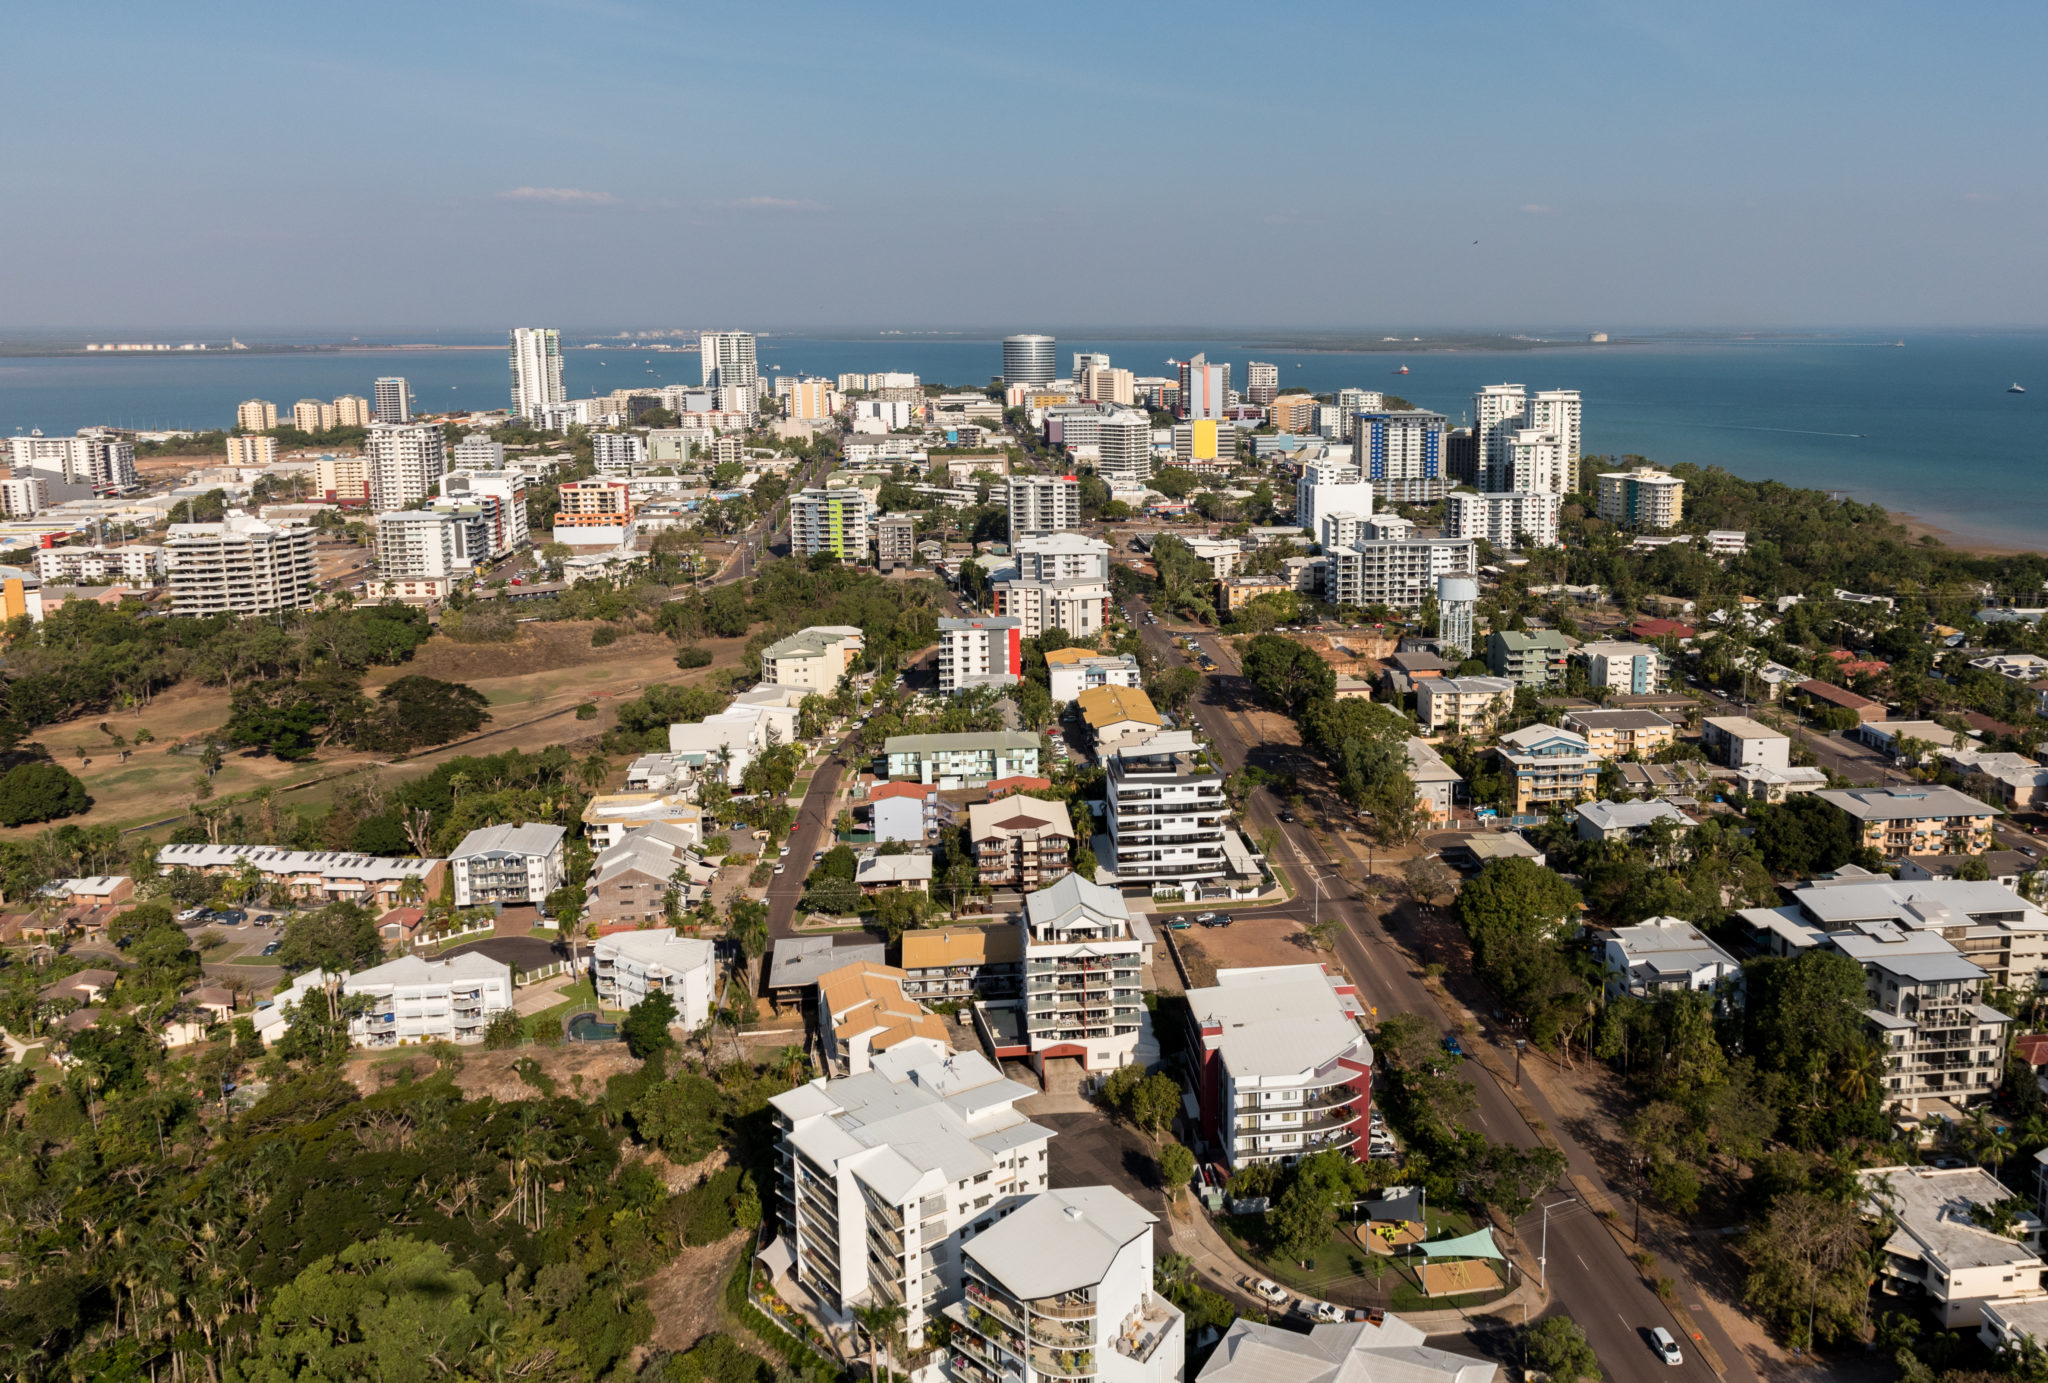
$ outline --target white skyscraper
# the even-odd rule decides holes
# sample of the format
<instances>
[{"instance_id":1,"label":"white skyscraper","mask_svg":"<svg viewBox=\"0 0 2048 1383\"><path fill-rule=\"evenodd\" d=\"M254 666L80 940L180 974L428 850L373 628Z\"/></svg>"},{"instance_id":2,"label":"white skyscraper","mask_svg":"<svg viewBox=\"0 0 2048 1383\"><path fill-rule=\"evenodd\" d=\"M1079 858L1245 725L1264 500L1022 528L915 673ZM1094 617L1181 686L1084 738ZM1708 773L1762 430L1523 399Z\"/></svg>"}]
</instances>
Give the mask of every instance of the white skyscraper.
<instances>
[{"instance_id":1,"label":"white skyscraper","mask_svg":"<svg viewBox=\"0 0 2048 1383\"><path fill-rule=\"evenodd\" d=\"M511 410L516 417L538 421L544 408L566 402L559 330L549 328L514 328L510 334Z\"/></svg>"},{"instance_id":2,"label":"white skyscraper","mask_svg":"<svg viewBox=\"0 0 2048 1383\"><path fill-rule=\"evenodd\" d=\"M700 337L700 361L703 385L723 389L744 388L753 401L746 412L759 405L759 380L755 335L747 331L703 332Z\"/></svg>"},{"instance_id":3,"label":"white skyscraper","mask_svg":"<svg viewBox=\"0 0 2048 1383\"><path fill-rule=\"evenodd\" d=\"M1148 416L1134 411L1121 410L1101 419L1098 425L1098 474L1106 481L1143 482L1151 477L1152 469L1150 446L1151 428Z\"/></svg>"},{"instance_id":4,"label":"white skyscraper","mask_svg":"<svg viewBox=\"0 0 2048 1383\"><path fill-rule=\"evenodd\" d=\"M1262 406L1271 404L1278 395L1279 376L1278 367L1270 363L1252 361L1247 364L1247 396L1250 401Z\"/></svg>"},{"instance_id":5,"label":"white skyscraper","mask_svg":"<svg viewBox=\"0 0 2048 1383\"><path fill-rule=\"evenodd\" d=\"M1557 494L1545 491L1515 491L1481 494L1456 490L1447 496L1443 537L1484 539L1498 549L1520 549L1525 537L1531 547L1554 547L1558 543L1561 500Z\"/></svg>"},{"instance_id":6,"label":"white skyscraper","mask_svg":"<svg viewBox=\"0 0 2048 1383\"><path fill-rule=\"evenodd\" d=\"M1496 433L1491 469L1481 471L1488 492L1520 491L1562 496L1571 489L1561 442L1551 433L1531 427L1505 427Z\"/></svg>"},{"instance_id":7,"label":"white skyscraper","mask_svg":"<svg viewBox=\"0 0 2048 1383\"><path fill-rule=\"evenodd\" d=\"M363 449L371 486L369 500L374 513L401 511L434 491L446 468L444 439L440 427L430 424L392 424L379 422L368 428Z\"/></svg>"},{"instance_id":8,"label":"white skyscraper","mask_svg":"<svg viewBox=\"0 0 2048 1383\"><path fill-rule=\"evenodd\" d=\"M1030 474L1010 476L1007 481L1009 537L1012 544L1027 536L1078 529L1080 524L1079 483L1076 477Z\"/></svg>"},{"instance_id":9,"label":"white skyscraper","mask_svg":"<svg viewBox=\"0 0 2048 1383\"><path fill-rule=\"evenodd\" d=\"M411 419L411 402L408 383L403 377L383 377L374 381L375 421L386 423L408 423Z\"/></svg>"},{"instance_id":10,"label":"white skyscraper","mask_svg":"<svg viewBox=\"0 0 2048 1383\"><path fill-rule=\"evenodd\" d=\"M1526 414L1527 426L1551 435L1559 444L1564 480L1564 492L1578 489L1577 463L1582 453L1582 405L1579 390L1543 390L1530 397Z\"/></svg>"},{"instance_id":11,"label":"white skyscraper","mask_svg":"<svg viewBox=\"0 0 2048 1383\"><path fill-rule=\"evenodd\" d=\"M1519 384L1484 385L1474 397L1473 429L1478 453L1478 469L1482 486L1489 490L1506 490L1515 487L1489 478L1502 463L1498 458L1504 433L1523 427L1527 407L1526 388Z\"/></svg>"}]
</instances>

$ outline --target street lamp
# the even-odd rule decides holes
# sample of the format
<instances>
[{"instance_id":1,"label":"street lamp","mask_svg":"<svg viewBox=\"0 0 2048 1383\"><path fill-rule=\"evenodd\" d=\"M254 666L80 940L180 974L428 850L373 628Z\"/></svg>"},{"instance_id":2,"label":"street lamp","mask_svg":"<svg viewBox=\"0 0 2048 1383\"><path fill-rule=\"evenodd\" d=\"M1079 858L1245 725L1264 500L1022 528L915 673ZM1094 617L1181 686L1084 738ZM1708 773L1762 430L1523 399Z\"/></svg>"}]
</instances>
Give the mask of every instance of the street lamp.
<instances>
[{"instance_id":1,"label":"street lamp","mask_svg":"<svg viewBox=\"0 0 2048 1383\"><path fill-rule=\"evenodd\" d=\"M1559 1201L1540 1206L1543 1213L1540 1245L1539 1250L1539 1287L1547 1291L1547 1221L1549 1211L1571 1203L1576 1203L1576 1198L1568 1196Z\"/></svg>"}]
</instances>

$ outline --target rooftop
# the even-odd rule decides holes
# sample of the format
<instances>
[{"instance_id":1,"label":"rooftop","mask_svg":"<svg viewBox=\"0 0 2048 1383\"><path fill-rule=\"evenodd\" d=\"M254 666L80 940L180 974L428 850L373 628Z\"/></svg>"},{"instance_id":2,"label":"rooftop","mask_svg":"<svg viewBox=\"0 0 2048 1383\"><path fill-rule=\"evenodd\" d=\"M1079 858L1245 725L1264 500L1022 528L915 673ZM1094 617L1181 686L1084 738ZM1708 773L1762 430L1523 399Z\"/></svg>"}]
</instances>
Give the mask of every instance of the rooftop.
<instances>
[{"instance_id":1,"label":"rooftop","mask_svg":"<svg viewBox=\"0 0 2048 1383\"><path fill-rule=\"evenodd\" d=\"M1492 1361L1452 1353L1426 1344L1424 1332L1391 1313L1376 1313L1364 1321L1313 1325L1306 1334L1281 1326L1236 1319L1197 1377L1196 1383L1492 1383L1500 1371Z\"/></svg>"},{"instance_id":2,"label":"rooftop","mask_svg":"<svg viewBox=\"0 0 2048 1383\"><path fill-rule=\"evenodd\" d=\"M1077 694L1076 701L1084 718L1091 728L1098 730L1113 724L1134 722L1157 727L1163 725L1163 720L1147 693L1140 688L1106 685L1084 689Z\"/></svg>"},{"instance_id":3,"label":"rooftop","mask_svg":"<svg viewBox=\"0 0 2048 1383\"><path fill-rule=\"evenodd\" d=\"M769 980L770 989L796 988L816 983L822 975L855 962L885 963L886 949L882 943L863 940L838 946L832 936L779 937L774 941Z\"/></svg>"},{"instance_id":4,"label":"rooftop","mask_svg":"<svg viewBox=\"0 0 2048 1383\"><path fill-rule=\"evenodd\" d=\"M546 855L561 847L566 835L566 829L558 825L539 823L525 823L520 825L502 824L485 827L469 832L449 857L456 860L479 855L503 853L527 855Z\"/></svg>"},{"instance_id":5,"label":"rooftop","mask_svg":"<svg viewBox=\"0 0 2048 1383\"><path fill-rule=\"evenodd\" d=\"M931 1039L943 1049L948 1045L945 1023L903 993L904 971L869 961L857 961L825 974L819 980L821 1015L828 1015L835 1041L841 1032L872 1034L869 1046L879 1052L913 1039Z\"/></svg>"},{"instance_id":6,"label":"rooftop","mask_svg":"<svg viewBox=\"0 0 2048 1383\"><path fill-rule=\"evenodd\" d=\"M884 752L889 755L908 753L924 754L956 751L1036 749L1041 741L1039 735L1018 731L995 731L892 736L885 741Z\"/></svg>"},{"instance_id":7,"label":"rooftop","mask_svg":"<svg viewBox=\"0 0 2048 1383\"><path fill-rule=\"evenodd\" d=\"M1596 710L1576 710L1569 712L1567 718L1588 731L1603 730L1649 730L1675 728L1670 720L1652 711L1629 709L1600 709Z\"/></svg>"},{"instance_id":8,"label":"rooftop","mask_svg":"<svg viewBox=\"0 0 2048 1383\"><path fill-rule=\"evenodd\" d=\"M964 1245L963 1253L1016 1297L1033 1300L1094 1286L1102 1281L1122 1248L1151 1231L1158 1218L1112 1186L1095 1186L1043 1191Z\"/></svg>"},{"instance_id":9,"label":"rooftop","mask_svg":"<svg viewBox=\"0 0 2048 1383\"><path fill-rule=\"evenodd\" d=\"M1813 795L1843 810L1859 821L1878 821L1957 817L1990 817L1998 814L1998 809L1952 788L1939 785L1917 785L1912 787L1864 788L1820 791Z\"/></svg>"},{"instance_id":10,"label":"rooftop","mask_svg":"<svg viewBox=\"0 0 2048 1383\"><path fill-rule=\"evenodd\" d=\"M1000 832L1018 833L1036 831L1071 837L1075 834L1067 803L1033 798L1020 795L1009 795L994 800L969 804L969 839L982 841Z\"/></svg>"},{"instance_id":11,"label":"rooftop","mask_svg":"<svg viewBox=\"0 0 2048 1383\"><path fill-rule=\"evenodd\" d=\"M1336 980L1318 963L1292 965L1218 970L1214 987L1189 990L1186 997L1209 1050L1220 1051L1233 1078L1299 1076L1322 1068L1347 1055L1369 1070L1373 1051L1359 1024L1360 1010L1355 996L1338 993Z\"/></svg>"},{"instance_id":12,"label":"rooftop","mask_svg":"<svg viewBox=\"0 0 2048 1383\"><path fill-rule=\"evenodd\" d=\"M1577 805L1574 810L1579 819L1600 831L1645 829L1660 820L1669 820L1681 829L1693 827L1696 823L1670 803L1662 800L1640 801L1601 800Z\"/></svg>"},{"instance_id":13,"label":"rooftop","mask_svg":"<svg viewBox=\"0 0 2048 1383\"><path fill-rule=\"evenodd\" d=\"M2023 1244L1975 1223L1970 1213L1973 1206L1990 1207L2015 1195L1989 1171L1977 1167L1948 1169L1909 1165L1870 1169L1859 1174L1869 1213L1889 1209L1899 1226L1886 1248L1904 1256L1933 1258L1950 1272L1966 1268L2039 1263L2038 1255ZM2021 1226L2038 1233L2041 1222L2029 1212L2021 1212Z\"/></svg>"},{"instance_id":14,"label":"rooftop","mask_svg":"<svg viewBox=\"0 0 2048 1383\"><path fill-rule=\"evenodd\" d=\"M1705 717L1703 725L1731 738L1746 741L1757 740L1788 739L1786 734L1752 718L1744 716Z\"/></svg>"},{"instance_id":15,"label":"rooftop","mask_svg":"<svg viewBox=\"0 0 2048 1383\"><path fill-rule=\"evenodd\" d=\"M1022 931L1012 925L986 928L956 927L941 929L918 929L904 932L901 939L902 968L907 971L960 965L1007 964L1022 960Z\"/></svg>"}]
</instances>

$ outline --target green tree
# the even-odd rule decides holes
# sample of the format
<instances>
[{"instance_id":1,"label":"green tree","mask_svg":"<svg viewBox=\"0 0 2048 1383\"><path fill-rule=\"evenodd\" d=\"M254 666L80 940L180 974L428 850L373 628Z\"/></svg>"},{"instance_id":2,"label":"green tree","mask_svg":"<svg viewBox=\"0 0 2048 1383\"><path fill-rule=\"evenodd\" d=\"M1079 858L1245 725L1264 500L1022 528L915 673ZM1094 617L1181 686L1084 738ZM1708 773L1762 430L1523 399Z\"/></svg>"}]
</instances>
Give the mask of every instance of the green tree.
<instances>
[{"instance_id":1,"label":"green tree","mask_svg":"<svg viewBox=\"0 0 2048 1383\"><path fill-rule=\"evenodd\" d=\"M675 1042L669 1028L676 1018L675 1002L666 991L654 991L630 1008L625 1018L619 1025L619 1034L634 1057L645 1060L674 1048Z\"/></svg>"},{"instance_id":2,"label":"green tree","mask_svg":"<svg viewBox=\"0 0 2048 1383\"><path fill-rule=\"evenodd\" d=\"M421 747L443 744L476 732L491 720L485 696L468 685L413 674L393 681L378 694L376 713L359 735L364 747L384 752L408 752Z\"/></svg>"},{"instance_id":3,"label":"green tree","mask_svg":"<svg viewBox=\"0 0 2048 1383\"><path fill-rule=\"evenodd\" d=\"M314 912L295 915L286 923L275 960L289 974L319 967L331 975L375 965L382 955L382 942L369 909L347 902L334 902Z\"/></svg>"},{"instance_id":4,"label":"green tree","mask_svg":"<svg viewBox=\"0 0 2048 1383\"><path fill-rule=\"evenodd\" d=\"M1524 1353L1530 1368L1545 1372L1557 1383L1573 1383L1578 1380L1600 1383L1603 1375L1595 1354L1581 1327L1569 1315L1546 1317L1526 1329L1523 1340Z\"/></svg>"},{"instance_id":5,"label":"green tree","mask_svg":"<svg viewBox=\"0 0 2048 1383\"><path fill-rule=\"evenodd\" d=\"M1305 645L1283 636L1264 634L1253 637L1246 646L1241 659L1244 672L1259 697L1297 720L1311 702L1334 698L1336 676L1330 666Z\"/></svg>"},{"instance_id":6,"label":"green tree","mask_svg":"<svg viewBox=\"0 0 2048 1383\"><path fill-rule=\"evenodd\" d=\"M0 825L11 827L51 820L82 813L90 808L92 801L81 781L69 771L54 762L38 761L18 765L0 776Z\"/></svg>"},{"instance_id":7,"label":"green tree","mask_svg":"<svg viewBox=\"0 0 2048 1383\"><path fill-rule=\"evenodd\" d=\"M1175 1195L1187 1186L1195 1171L1195 1158L1192 1151L1179 1142L1169 1141L1160 1148L1156 1159L1162 1184L1169 1195Z\"/></svg>"}]
</instances>

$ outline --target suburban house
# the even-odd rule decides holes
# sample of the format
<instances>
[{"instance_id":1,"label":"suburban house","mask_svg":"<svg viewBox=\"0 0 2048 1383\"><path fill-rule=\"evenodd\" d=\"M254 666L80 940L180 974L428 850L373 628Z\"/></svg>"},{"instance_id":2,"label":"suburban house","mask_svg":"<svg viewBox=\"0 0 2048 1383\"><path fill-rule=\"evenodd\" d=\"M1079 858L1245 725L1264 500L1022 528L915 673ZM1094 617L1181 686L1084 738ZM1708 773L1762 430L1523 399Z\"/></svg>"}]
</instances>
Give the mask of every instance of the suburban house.
<instances>
[{"instance_id":1,"label":"suburban house","mask_svg":"<svg viewBox=\"0 0 2048 1383\"><path fill-rule=\"evenodd\" d=\"M1641 839L1649 834L1658 821L1668 821L1680 835L1690 831L1698 823L1665 800L1635 801L1602 800L1578 805L1574 808L1577 837L1582 840L1624 841Z\"/></svg>"},{"instance_id":2,"label":"suburban house","mask_svg":"<svg viewBox=\"0 0 2048 1383\"><path fill-rule=\"evenodd\" d=\"M655 992L667 993L676 1009L673 1025L692 1032L708 1021L714 1003L717 969L714 943L706 940L680 936L667 926L643 930L615 932L599 937L592 948L591 969L599 1001L607 1007L630 1009Z\"/></svg>"},{"instance_id":3,"label":"suburban house","mask_svg":"<svg viewBox=\"0 0 2048 1383\"><path fill-rule=\"evenodd\" d=\"M1607 994L1613 997L1624 993L1646 1000L1665 990L1712 990L1740 975L1740 962L1709 939L1693 924L1667 915L1613 930L1604 943Z\"/></svg>"},{"instance_id":4,"label":"suburban house","mask_svg":"<svg viewBox=\"0 0 2048 1383\"><path fill-rule=\"evenodd\" d=\"M1362 1162L1368 1153L1373 1051L1361 1025L1365 1013L1353 986L1321 964L1217 969L1215 986L1188 990L1191 1051L1197 1054L1197 1092L1204 1135L1233 1169L1254 1162L1289 1162L1324 1149L1341 1149Z\"/></svg>"},{"instance_id":5,"label":"suburban house","mask_svg":"<svg viewBox=\"0 0 2048 1383\"><path fill-rule=\"evenodd\" d=\"M1677 726L1654 711L1633 709L1570 710L1560 720L1561 727L1584 736L1594 755L1604 761L1618 760L1632 753L1644 759L1675 741Z\"/></svg>"},{"instance_id":6,"label":"suburban house","mask_svg":"<svg viewBox=\"0 0 2048 1383\"><path fill-rule=\"evenodd\" d=\"M496 825L470 831L448 858L454 882L454 902L459 907L498 904L539 904L565 882L565 828L555 824L529 823Z\"/></svg>"},{"instance_id":7,"label":"suburban house","mask_svg":"<svg viewBox=\"0 0 2048 1383\"><path fill-rule=\"evenodd\" d=\"M1514 783L1515 811L1519 814L1557 804L1569 805L1593 796L1597 790L1600 764L1584 737L1556 726L1537 724L1503 735L1491 751Z\"/></svg>"},{"instance_id":8,"label":"suburban house","mask_svg":"<svg viewBox=\"0 0 2048 1383\"><path fill-rule=\"evenodd\" d=\"M969 805L967 836L983 886L1032 890L1071 868L1077 838L1066 803L1014 795Z\"/></svg>"},{"instance_id":9,"label":"suburban house","mask_svg":"<svg viewBox=\"0 0 2048 1383\"><path fill-rule=\"evenodd\" d=\"M1196 1383L1496 1383L1501 1369L1490 1360L1456 1354L1427 1344L1425 1332L1390 1312L1370 1311L1360 1320L1310 1326L1305 1333L1280 1325L1271 1325L1240 1318L1234 1320L1197 1377Z\"/></svg>"},{"instance_id":10,"label":"suburban house","mask_svg":"<svg viewBox=\"0 0 2048 1383\"><path fill-rule=\"evenodd\" d=\"M865 897L893 891L909 891L929 893L934 875L934 861L930 852L911 852L900 854L877 854L859 859L854 881Z\"/></svg>"},{"instance_id":11,"label":"suburban house","mask_svg":"<svg viewBox=\"0 0 2048 1383\"><path fill-rule=\"evenodd\" d=\"M1885 720L1888 715L1887 708L1882 704L1831 683L1816 679L1810 679L1793 686L1792 691L1823 705L1852 711L1861 724Z\"/></svg>"},{"instance_id":12,"label":"suburban house","mask_svg":"<svg viewBox=\"0 0 2048 1383\"><path fill-rule=\"evenodd\" d=\"M1991 848L1995 808L1950 787L1935 785L1824 790L1814 795L1847 814L1856 824L1862 844L1886 856L1980 854Z\"/></svg>"}]
</instances>

